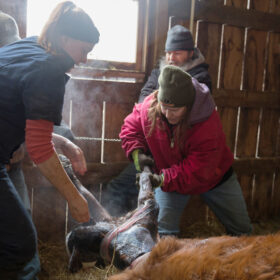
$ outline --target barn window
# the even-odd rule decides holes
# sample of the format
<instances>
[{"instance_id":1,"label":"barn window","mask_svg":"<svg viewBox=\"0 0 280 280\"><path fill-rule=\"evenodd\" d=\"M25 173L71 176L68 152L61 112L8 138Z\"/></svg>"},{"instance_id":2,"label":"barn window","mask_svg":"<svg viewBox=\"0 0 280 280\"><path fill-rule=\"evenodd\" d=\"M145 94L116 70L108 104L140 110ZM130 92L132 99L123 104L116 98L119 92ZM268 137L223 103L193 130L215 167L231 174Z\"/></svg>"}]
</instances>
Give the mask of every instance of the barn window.
<instances>
[{"instance_id":1,"label":"barn window","mask_svg":"<svg viewBox=\"0 0 280 280\"><path fill-rule=\"evenodd\" d=\"M146 0L74 0L73 2L85 10L92 18L100 33L100 40L93 50L88 56L88 60L87 64L76 67L76 70L83 69L84 72L101 69L111 71L122 70L136 72L143 71L143 50L144 38L145 6ZM27 36L39 35L42 28L54 6L62 0L28 0L27 11Z\"/></svg>"}]
</instances>

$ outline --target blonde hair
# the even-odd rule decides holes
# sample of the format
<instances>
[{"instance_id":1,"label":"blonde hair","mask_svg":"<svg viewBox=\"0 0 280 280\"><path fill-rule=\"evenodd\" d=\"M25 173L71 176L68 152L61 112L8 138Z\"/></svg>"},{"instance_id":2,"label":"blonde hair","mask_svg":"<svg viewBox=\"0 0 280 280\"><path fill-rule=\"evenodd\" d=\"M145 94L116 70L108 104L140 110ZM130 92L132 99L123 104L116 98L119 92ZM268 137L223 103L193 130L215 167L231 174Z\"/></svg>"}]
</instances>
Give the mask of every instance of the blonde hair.
<instances>
[{"instance_id":1,"label":"blonde hair","mask_svg":"<svg viewBox=\"0 0 280 280\"><path fill-rule=\"evenodd\" d=\"M164 124L165 118L161 111L160 105L158 101L158 90L151 94L155 95L154 96L150 105L150 107L148 110L148 119L150 123L150 129L148 133L149 138L152 134L157 124L159 129L163 130L165 129ZM184 116L181 121L177 124L177 128L175 131L174 140L178 143L179 149L183 149L184 144L185 140L186 130L190 127L189 123L190 111L188 107L186 113Z\"/></svg>"},{"instance_id":2,"label":"blonde hair","mask_svg":"<svg viewBox=\"0 0 280 280\"><path fill-rule=\"evenodd\" d=\"M45 51L55 54L59 54L61 50L60 43L60 36L63 35L79 40L89 42L96 44L99 40L99 33L97 29L91 19L86 12L82 9L76 6L73 2L69 1L65 1L58 4L51 14L48 20L44 26L38 40L39 44L47 50Z\"/></svg>"}]
</instances>

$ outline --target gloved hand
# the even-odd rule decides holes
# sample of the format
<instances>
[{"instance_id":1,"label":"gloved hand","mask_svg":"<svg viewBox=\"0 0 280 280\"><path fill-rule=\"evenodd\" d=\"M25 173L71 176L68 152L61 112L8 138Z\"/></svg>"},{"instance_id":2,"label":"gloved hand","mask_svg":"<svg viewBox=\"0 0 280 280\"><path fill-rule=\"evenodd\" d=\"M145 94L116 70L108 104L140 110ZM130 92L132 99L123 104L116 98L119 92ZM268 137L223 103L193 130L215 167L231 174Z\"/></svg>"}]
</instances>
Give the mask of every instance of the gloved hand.
<instances>
[{"instance_id":1,"label":"gloved hand","mask_svg":"<svg viewBox=\"0 0 280 280\"><path fill-rule=\"evenodd\" d=\"M150 181L153 188L161 187L163 185L164 179L164 175L163 173L159 175L158 174L154 174L150 173L149 176ZM140 185L139 187L139 185L140 177L141 173L137 173L136 176L136 184L139 190Z\"/></svg>"},{"instance_id":2,"label":"gloved hand","mask_svg":"<svg viewBox=\"0 0 280 280\"><path fill-rule=\"evenodd\" d=\"M149 178L152 186L154 188L161 187L163 185L164 179L164 175L163 173L159 175L157 174L151 174L153 173L149 174Z\"/></svg>"},{"instance_id":3,"label":"gloved hand","mask_svg":"<svg viewBox=\"0 0 280 280\"><path fill-rule=\"evenodd\" d=\"M154 161L152 157L145 154L139 149L137 149L132 152L132 156L136 170L140 172L144 170L144 166L154 167Z\"/></svg>"}]
</instances>

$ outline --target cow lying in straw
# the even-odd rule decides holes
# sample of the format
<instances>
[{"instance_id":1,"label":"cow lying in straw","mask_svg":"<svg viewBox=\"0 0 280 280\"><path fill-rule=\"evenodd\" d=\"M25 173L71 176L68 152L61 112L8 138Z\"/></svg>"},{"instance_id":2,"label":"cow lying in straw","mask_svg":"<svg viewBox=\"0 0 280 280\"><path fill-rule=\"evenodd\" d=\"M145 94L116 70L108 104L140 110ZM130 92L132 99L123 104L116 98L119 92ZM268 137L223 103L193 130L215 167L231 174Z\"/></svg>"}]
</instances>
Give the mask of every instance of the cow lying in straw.
<instances>
[{"instance_id":1,"label":"cow lying in straw","mask_svg":"<svg viewBox=\"0 0 280 280\"><path fill-rule=\"evenodd\" d=\"M132 269L128 269L121 273L110 277L109 280L158 280L199 280L267 280L280 279L280 233L275 235L234 237L226 236L214 237L206 239L178 239L169 237L163 238L156 245L151 252L142 257Z\"/></svg>"}]
</instances>

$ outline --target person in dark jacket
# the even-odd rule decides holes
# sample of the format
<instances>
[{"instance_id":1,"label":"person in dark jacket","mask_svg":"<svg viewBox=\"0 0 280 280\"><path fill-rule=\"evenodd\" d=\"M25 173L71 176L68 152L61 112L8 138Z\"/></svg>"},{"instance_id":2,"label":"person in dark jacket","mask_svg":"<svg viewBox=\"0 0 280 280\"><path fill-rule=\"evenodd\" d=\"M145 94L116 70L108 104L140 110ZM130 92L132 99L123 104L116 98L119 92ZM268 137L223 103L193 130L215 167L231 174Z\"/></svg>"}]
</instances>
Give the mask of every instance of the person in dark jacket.
<instances>
[{"instance_id":1,"label":"person in dark jacket","mask_svg":"<svg viewBox=\"0 0 280 280\"><path fill-rule=\"evenodd\" d=\"M178 235L180 218L191 195L199 194L225 227L228 234L235 235L251 234L252 228L240 185L232 168L233 156L227 145L221 122L212 97L207 86L199 82L184 71L173 65L163 67L159 77L159 89L147 97L143 102L136 105L132 113L127 116L121 129L120 137L122 141L122 147L126 153L127 157L133 161L137 170L142 172L144 166L149 165L155 172L150 174L151 185L155 188L155 199L159 205L158 230L160 235Z\"/></svg>"},{"instance_id":2,"label":"person in dark jacket","mask_svg":"<svg viewBox=\"0 0 280 280\"><path fill-rule=\"evenodd\" d=\"M153 69L147 81L141 91L138 101L138 103L143 102L144 98L148 96L158 88L158 78L163 67L167 65L174 65L179 67L188 73L193 77L197 79L200 83L204 83L211 91L211 79L208 70L208 65L205 61L204 57L198 48L194 46L194 42L191 32L183 26L179 25L175 25L168 31L165 46L165 56L160 59L159 68ZM135 184L136 171L133 164L128 164L128 166L115 178L110 181L105 187L102 202L111 215L120 216L133 209L137 206L137 200L138 190Z\"/></svg>"},{"instance_id":3,"label":"person in dark jacket","mask_svg":"<svg viewBox=\"0 0 280 280\"><path fill-rule=\"evenodd\" d=\"M21 162L25 156L26 150L23 143L13 154L10 160L9 164L6 165L6 169L8 170L8 174L16 188L16 189L19 194L26 209L31 213L31 207L27 187L25 181L23 172L21 166ZM21 39L19 33L18 26L15 19L10 15L1 11L0 12L0 48L4 46L15 42ZM62 120L60 126L54 125L54 133L53 135L55 144L57 149L63 150L67 153L71 152L71 149L79 148L74 145L70 145L68 140L75 142L75 137L73 133L66 123ZM66 138L59 137L60 141L56 140L57 134ZM67 142L69 145L66 145Z\"/></svg>"},{"instance_id":4,"label":"person in dark jacket","mask_svg":"<svg viewBox=\"0 0 280 280\"><path fill-rule=\"evenodd\" d=\"M63 196L67 200L72 217L80 222L87 222L89 218L89 210L86 200L77 190L65 172L55 150L54 145L65 151L65 155L69 158L76 172L82 174L86 171L86 165L82 150L64 137L52 134L54 124L59 125L61 121L65 84L69 78L65 74L76 64L86 61L87 56L99 39L99 33L89 16L85 12L70 1L66 1L57 5L43 29L39 38L33 37L20 40L16 39L0 48L0 128L3 132L0 138L0 279L10 280L14 279L27 280L35 279L40 266L36 253L37 249L37 240L36 231L29 212L24 205L12 181L7 172L7 167L13 154L24 141L30 157L42 173Z\"/></svg>"},{"instance_id":5,"label":"person in dark jacket","mask_svg":"<svg viewBox=\"0 0 280 280\"><path fill-rule=\"evenodd\" d=\"M205 58L198 48L194 46L193 38L191 32L186 28L180 25L175 25L168 31L167 36L165 47L165 56L161 59L159 64L159 68L153 69L147 81L141 91L138 102L143 102L144 98L149 95L155 90L159 88L158 82L158 78L160 74L162 68L167 65L174 65L180 68L191 75L192 77L196 78L199 82L207 85L211 92L212 88L211 79L208 70L209 65L205 62Z\"/></svg>"}]
</instances>

